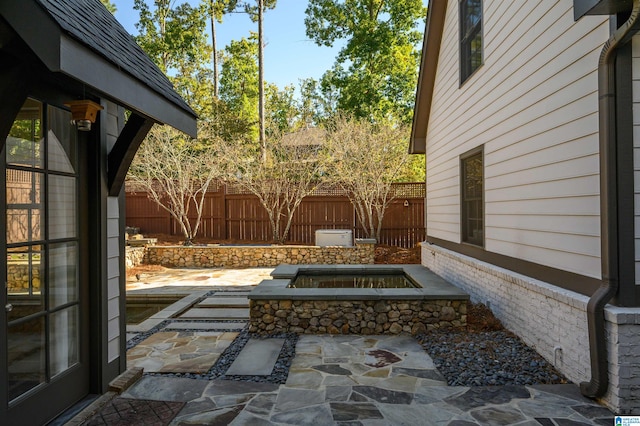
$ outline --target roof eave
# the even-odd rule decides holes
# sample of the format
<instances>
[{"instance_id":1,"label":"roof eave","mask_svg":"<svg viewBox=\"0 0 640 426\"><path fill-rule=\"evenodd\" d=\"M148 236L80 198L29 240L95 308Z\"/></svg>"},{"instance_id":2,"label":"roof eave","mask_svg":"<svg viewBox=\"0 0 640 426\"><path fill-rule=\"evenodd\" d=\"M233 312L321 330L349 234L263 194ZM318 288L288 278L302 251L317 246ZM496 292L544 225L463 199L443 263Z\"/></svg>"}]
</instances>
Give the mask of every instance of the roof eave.
<instances>
[{"instance_id":1,"label":"roof eave","mask_svg":"<svg viewBox=\"0 0 640 426\"><path fill-rule=\"evenodd\" d=\"M97 92L96 94L160 123L164 123L195 137L197 132L196 115L190 108L186 109L171 101L159 93L63 32L47 13L34 2L24 1L18 8L10 2L0 2L0 13L44 65L53 73L61 73L81 82Z\"/></svg>"},{"instance_id":2,"label":"roof eave","mask_svg":"<svg viewBox=\"0 0 640 426\"><path fill-rule=\"evenodd\" d=\"M84 47L73 38L62 33L60 43L61 47L59 71L86 84L102 94L106 98L133 111L149 117L158 122L167 124L193 137L197 136L196 115L190 111L185 110L156 92L146 85L127 73L121 71L113 64L91 50Z\"/></svg>"},{"instance_id":3,"label":"roof eave","mask_svg":"<svg viewBox=\"0 0 640 426\"><path fill-rule=\"evenodd\" d=\"M440 50L447 4L447 0L430 0L428 6L428 13L424 36L420 67L413 118L411 136L409 148L409 154L424 154L426 150L426 137L429 117Z\"/></svg>"}]
</instances>

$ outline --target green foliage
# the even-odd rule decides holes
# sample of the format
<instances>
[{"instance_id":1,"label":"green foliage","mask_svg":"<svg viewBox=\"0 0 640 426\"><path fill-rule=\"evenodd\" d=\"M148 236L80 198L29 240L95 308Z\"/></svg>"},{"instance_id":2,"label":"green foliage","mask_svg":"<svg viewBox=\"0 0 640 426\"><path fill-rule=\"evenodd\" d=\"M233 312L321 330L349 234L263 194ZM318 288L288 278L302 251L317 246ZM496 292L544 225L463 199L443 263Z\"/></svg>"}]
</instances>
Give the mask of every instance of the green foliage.
<instances>
[{"instance_id":1,"label":"green foliage","mask_svg":"<svg viewBox=\"0 0 640 426\"><path fill-rule=\"evenodd\" d=\"M224 15L231 12L235 10L238 4L238 0L204 0L205 4L208 2L210 16L213 16L216 21L222 23Z\"/></svg>"},{"instance_id":2,"label":"green foliage","mask_svg":"<svg viewBox=\"0 0 640 426\"><path fill-rule=\"evenodd\" d=\"M253 4L248 2L244 3L243 6L245 11L250 17L253 22L257 22L259 14L258 11L258 1L256 0ZM278 0L263 0L263 11L268 10L274 9Z\"/></svg>"},{"instance_id":3,"label":"green foliage","mask_svg":"<svg viewBox=\"0 0 640 426\"><path fill-rule=\"evenodd\" d=\"M299 112L298 103L295 97L295 87L291 85L286 86L281 91L275 84L268 84L265 89L266 107L266 111L267 121L271 124L271 129L267 129L267 132L277 131L279 133L284 133L294 131L299 124L298 116Z\"/></svg>"},{"instance_id":4,"label":"green foliage","mask_svg":"<svg viewBox=\"0 0 640 426\"><path fill-rule=\"evenodd\" d=\"M116 6L109 0L101 0L102 3L110 13L114 14L117 10Z\"/></svg>"},{"instance_id":5,"label":"green foliage","mask_svg":"<svg viewBox=\"0 0 640 426\"><path fill-rule=\"evenodd\" d=\"M324 91L338 93L337 104L338 109L358 117L373 120L388 120L407 123L411 120L417 78L419 54L418 47L421 40L421 32L418 28L419 22L425 18L426 12L421 0L310 0L307 8L305 21L307 36L321 46L333 46L337 40L346 40L346 46L340 51L332 70L323 76L322 83Z\"/></svg>"},{"instance_id":6,"label":"green foliage","mask_svg":"<svg viewBox=\"0 0 640 426\"><path fill-rule=\"evenodd\" d=\"M174 0L154 0L154 7L152 11L144 0L134 0L134 9L139 10L140 21L135 25L139 32L136 41L160 68L163 72L167 73L174 84L178 92L192 107L198 114L205 115L211 111L211 72L208 68L208 60L211 54L211 48L207 41L206 28L208 9L203 5L194 7L186 3L174 7Z\"/></svg>"},{"instance_id":7,"label":"green foliage","mask_svg":"<svg viewBox=\"0 0 640 426\"><path fill-rule=\"evenodd\" d=\"M249 38L243 38L238 41L232 41L225 49L222 55L222 60L220 82L220 99L226 102L230 111L234 113L243 121L257 123L258 115L258 68L257 57L258 53L257 34L252 32ZM257 129L253 126L252 135L257 139Z\"/></svg>"}]
</instances>

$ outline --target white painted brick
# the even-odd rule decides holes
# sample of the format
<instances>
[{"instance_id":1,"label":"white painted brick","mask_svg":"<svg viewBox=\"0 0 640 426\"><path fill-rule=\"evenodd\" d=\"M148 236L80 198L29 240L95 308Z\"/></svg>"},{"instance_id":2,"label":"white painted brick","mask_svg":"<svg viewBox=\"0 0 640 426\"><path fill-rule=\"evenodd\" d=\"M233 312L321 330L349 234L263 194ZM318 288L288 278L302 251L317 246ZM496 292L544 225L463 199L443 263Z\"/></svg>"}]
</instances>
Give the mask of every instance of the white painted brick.
<instances>
[{"instance_id":1,"label":"white painted brick","mask_svg":"<svg viewBox=\"0 0 640 426\"><path fill-rule=\"evenodd\" d=\"M492 310L505 326L519 336L525 343L534 348L550 363L554 364L554 348L560 346L563 350L562 364L558 362L554 365L570 380L576 383L590 380L590 357L589 352L586 307L588 301L587 297L468 257L424 242L422 248L422 263L440 276L468 292L473 302L489 303ZM640 309L608 306L605 313L609 360L609 388L603 402L618 414L640 414Z\"/></svg>"}]
</instances>

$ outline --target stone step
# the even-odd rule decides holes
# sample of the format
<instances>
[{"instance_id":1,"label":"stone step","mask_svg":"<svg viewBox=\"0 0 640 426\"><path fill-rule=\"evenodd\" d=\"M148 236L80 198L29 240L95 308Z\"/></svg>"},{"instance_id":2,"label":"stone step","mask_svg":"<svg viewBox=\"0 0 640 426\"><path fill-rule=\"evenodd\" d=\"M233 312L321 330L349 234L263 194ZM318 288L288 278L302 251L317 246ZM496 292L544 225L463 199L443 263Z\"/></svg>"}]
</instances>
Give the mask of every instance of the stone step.
<instances>
[{"instance_id":1,"label":"stone step","mask_svg":"<svg viewBox=\"0 0 640 426\"><path fill-rule=\"evenodd\" d=\"M245 321L223 322L186 322L174 322L167 326L166 329L183 330L204 330L208 331L225 330L235 330L240 331L246 326L247 322Z\"/></svg>"},{"instance_id":2,"label":"stone step","mask_svg":"<svg viewBox=\"0 0 640 426\"><path fill-rule=\"evenodd\" d=\"M237 356L235 360L226 372L226 375L268 376L271 375L285 340L281 338L272 338L270 339L249 339L244 347Z\"/></svg>"},{"instance_id":3,"label":"stone step","mask_svg":"<svg viewBox=\"0 0 640 426\"><path fill-rule=\"evenodd\" d=\"M252 292L250 291L215 291L217 292L213 293L213 297L246 297Z\"/></svg>"},{"instance_id":4,"label":"stone step","mask_svg":"<svg viewBox=\"0 0 640 426\"><path fill-rule=\"evenodd\" d=\"M211 307L216 308L220 308L224 307L229 308L249 308L249 300L245 297L208 297L196 305L197 308L206 308Z\"/></svg>"},{"instance_id":5,"label":"stone step","mask_svg":"<svg viewBox=\"0 0 640 426\"><path fill-rule=\"evenodd\" d=\"M245 308L192 308L179 316L179 318L188 319L213 319L217 320L226 319L232 320L237 319L249 319L249 309Z\"/></svg>"}]
</instances>

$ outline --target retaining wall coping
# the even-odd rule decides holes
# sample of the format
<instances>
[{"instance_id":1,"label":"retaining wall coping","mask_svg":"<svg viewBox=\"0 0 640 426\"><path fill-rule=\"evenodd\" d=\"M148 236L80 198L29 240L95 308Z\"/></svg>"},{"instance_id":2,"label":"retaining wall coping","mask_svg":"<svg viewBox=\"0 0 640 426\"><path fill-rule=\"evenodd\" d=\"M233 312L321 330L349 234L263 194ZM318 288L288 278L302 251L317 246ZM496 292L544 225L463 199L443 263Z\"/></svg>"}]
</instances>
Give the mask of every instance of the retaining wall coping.
<instances>
[{"instance_id":1,"label":"retaining wall coping","mask_svg":"<svg viewBox=\"0 0 640 426\"><path fill-rule=\"evenodd\" d=\"M440 300L444 299L453 300L469 300L470 295L438 276L428 269L420 265L280 265L270 274L276 279L270 280L264 280L248 295L248 299L259 300L279 299L296 300ZM401 270L414 281L422 286L419 288L362 289L326 288L287 288L291 281L299 272L307 273L316 271L329 274L337 270L358 271L374 271L378 273L385 271L396 271Z\"/></svg>"}]
</instances>

